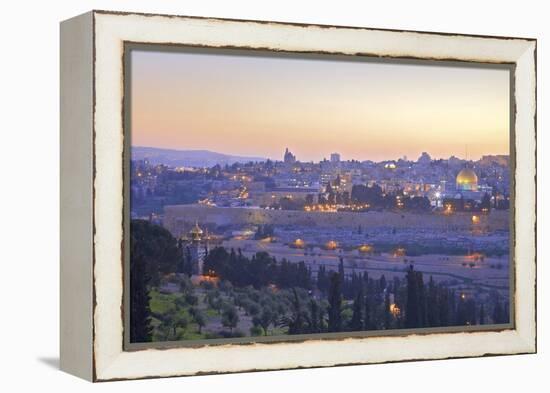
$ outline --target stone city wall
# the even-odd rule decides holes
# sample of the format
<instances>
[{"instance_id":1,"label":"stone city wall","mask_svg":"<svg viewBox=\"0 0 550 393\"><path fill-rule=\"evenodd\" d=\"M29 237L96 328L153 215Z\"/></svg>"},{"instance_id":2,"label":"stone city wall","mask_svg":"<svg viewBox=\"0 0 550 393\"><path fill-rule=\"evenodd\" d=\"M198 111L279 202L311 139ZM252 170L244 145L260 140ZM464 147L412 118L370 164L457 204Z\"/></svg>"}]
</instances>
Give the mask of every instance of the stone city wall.
<instances>
[{"instance_id":1,"label":"stone city wall","mask_svg":"<svg viewBox=\"0 0 550 393\"><path fill-rule=\"evenodd\" d=\"M509 229L509 219L510 211L492 211L487 215L476 213L455 213L448 215L437 213L418 214L414 213L377 212L373 211L364 213L352 212L315 212L276 210L269 210L254 208L224 208L193 204L191 205L172 205L164 207L164 227L171 231L175 236L180 236L194 223L211 226L246 225L261 225L266 224L317 227L330 227L338 229L355 228L360 226L364 229L380 227L411 228L420 228L446 231L451 230L457 231L475 229L486 231L505 230ZM472 218L475 214L478 218L476 223Z\"/></svg>"}]
</instances>

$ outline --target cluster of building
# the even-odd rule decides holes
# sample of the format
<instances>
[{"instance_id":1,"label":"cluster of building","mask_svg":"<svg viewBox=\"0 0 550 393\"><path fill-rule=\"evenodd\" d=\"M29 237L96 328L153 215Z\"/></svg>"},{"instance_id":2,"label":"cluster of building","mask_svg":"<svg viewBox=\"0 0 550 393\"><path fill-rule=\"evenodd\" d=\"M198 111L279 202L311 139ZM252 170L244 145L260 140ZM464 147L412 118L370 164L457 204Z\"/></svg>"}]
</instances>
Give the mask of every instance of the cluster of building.
<instances>
[{"instance_id":1,"label":"cluster of building","mask_svg":"<svg viewBox=\"0 0 550 393\"><path fill-rule=\"evenodd\" d=\"M428 153L423 153L417 161L400 160L379 162L365 161L342 161L339 153L332 153L329 160L324 160L318 163L298 161L295 155L286 148L282 162L271 163L267 172L265 163L258 163L247 170L253 174L261 174L260 179L250 175L241 185L247 190L245 200L236 201L239 205L248 206L269 207L277 204L281 198L306 202L308 206L317 204L328 197L329 191L343 196L344 201L339 201L339 205L348 205L352 202L350 196L355 185L379 186L385 194L399 193L412 197L427 197L433 209L444 209L450 207L455 210L472 209L480 204L485 198L489 198L491 207L506 208L509 194L508 158L504 156L487 156L476 162L469 162L451 157L447 160L432 160ZM219 206L217 195L213 193L208 201Z\"/></svg>"},{"instance_id":2,"label":"cluster of building","mask_svg":"<svg viewBox=\"0 0 550 393\"><path fill-rule=\"evenodd\" d=\"M509 166L508 156L485 156L477 161L468 161L455 158L433 160L428 153L424 153L414 162L405 157L395 160L378 162L353 160L343 161L339 153L330 153L330 158L317 162L302 162L287 148L284 153L282 161L267 161L236 164L230 166L207 168L171 168L164 165L153 166L144 161L132 162L131 194L134 207L150 205L151 213L161 214L163 205L198 203L221 207L252 207L268 209L293 209L329 211L351 211L357 209L364 211L368 204L358 205L352 196L355 186L377 187L384 195L397 195L396 207L403 207L400 198L427 198L431 209L448 212L466 210L473 211L508 208L510 191Z\"/></svg>"},{"instance_id":3,"label":"cluster of building","mask_svg":"<svg viewBox=\"0 0 550 393\"><path fill-rule=\"evenodd\" d=\"M211 276L202 267L209 248L218 245L241 248L251 253L267 249L274 257L308 261L314 267L320 264L330 264L337 260L331 252L341 255L352 270L356 259L374 251L394 249L395 256L419 245L432 252L444 255L448 251L469 253L478 250L488 250L499 255L506 255L509 239L507 210L485 215L476 212L481 209L506 210L510 192L508 156L486 156L476 161L466 161L454 157L444 160L434 160L425 152L415 161L405 159L378 162L349 160L344 162L336 152L319 162L302 162L287 148L282 160L244 163L206 168L173 168L163 165L151 165L145 161L131 162L132 217L142 217L135 208L140 206L149 209L160 207L157 211L150 210L147 218L156 219L180 240L187 263L191 263L193 275L203 280ZM395 196L397 208L405 198L423 198L435 214L425 214L421 220L413 212L380 210L370 211L368 204L360 205L352 197L356 187L376 189L383 195ZM274 235L258 238L259 227L270 225ZM292 211L286 211L280 200L294 202ZM353 213L355 207L369 212L364 215ZM457 211L472 211L468 214L445 215Z\"/></svg>"}]
</instances>

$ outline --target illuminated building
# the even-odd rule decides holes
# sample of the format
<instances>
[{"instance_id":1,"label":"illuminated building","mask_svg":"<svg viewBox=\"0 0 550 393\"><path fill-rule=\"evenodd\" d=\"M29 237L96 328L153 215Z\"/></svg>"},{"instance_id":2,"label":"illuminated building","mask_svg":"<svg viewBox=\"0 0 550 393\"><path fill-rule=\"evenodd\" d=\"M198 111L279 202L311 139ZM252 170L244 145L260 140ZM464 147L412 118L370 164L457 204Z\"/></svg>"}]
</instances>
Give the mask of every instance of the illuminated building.
<instances>
[{"instance_id":1,"label":"illuminated building","mask_svg":"<svg viewBox=\"0 0 550 393\"><path fill-rule=\"evenodd\" d=\"M278 187L270 190L251 192L250 197L253 203L259 206L263 206L264 205L269 206L283 198L302 200L306 201L309 195L313 203L317 203L318 199L319 187Z\"/></svg>"},{"instance_id":2,"label":"illuminated building","mask_svg":"<svg viewBox=\"0 0 550 393\"><path fill-rule=\"evenodd\" d=\"M198 226L198 222L196 222L193 228L189 232L190 242L187 247L188 253L187 257L191 258L192 274L195 275L202 275L203 271L204 259L207 253L207 245L203 243L203 230Z\"/></svg>"}]
</instances>

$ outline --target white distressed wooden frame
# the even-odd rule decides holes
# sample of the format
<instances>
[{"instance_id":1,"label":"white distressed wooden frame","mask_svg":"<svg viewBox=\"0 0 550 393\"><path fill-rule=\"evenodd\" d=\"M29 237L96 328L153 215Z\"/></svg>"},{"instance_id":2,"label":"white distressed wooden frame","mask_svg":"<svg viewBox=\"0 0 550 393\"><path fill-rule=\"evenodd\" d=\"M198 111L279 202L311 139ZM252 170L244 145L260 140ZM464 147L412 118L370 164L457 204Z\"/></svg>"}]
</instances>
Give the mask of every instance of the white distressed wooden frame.
<instances>
[{"instance_id":1,"label":"white distressed wooden frame","mask_svg":"<svg viewBox=\"0 0 550 393\"><path fill-rule=\"evenodd\" d=\"M93 381L306 367L317 367L397 361L506 354L533 353L536 349L536 42L532 39L488 37L354 28L118 13L94 11L61 23L61 369ZM353 338L334 340L311 340L301 343L280 343L124 351L122 306L123 286L122 240L123 228L123 42L165 43L219 47L256 48L284 51L332 53L404 58L421 58L515 64L515 152L516 156L515 239L515 328L497 332L440 333L391 337Z\"/></svg>"}]
</instances>

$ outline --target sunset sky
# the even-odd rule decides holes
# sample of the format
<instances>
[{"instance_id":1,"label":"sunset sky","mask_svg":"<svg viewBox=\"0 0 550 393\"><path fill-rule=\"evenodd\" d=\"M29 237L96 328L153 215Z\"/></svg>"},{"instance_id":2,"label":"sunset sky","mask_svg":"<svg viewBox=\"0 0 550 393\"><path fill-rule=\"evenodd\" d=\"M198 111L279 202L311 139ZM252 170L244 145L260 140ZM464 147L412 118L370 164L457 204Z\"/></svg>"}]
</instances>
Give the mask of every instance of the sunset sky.
<instances>
[{"instance_id":1,"label":"sunset sky","mask_svg":"<svg viewBox=\"0 0 550 393\"><path fill-rule=\"evenodd\" d=\"M509 154L509 70L497 69L399 64L361 61L345 61L327 58L313 60L304 58L202 53L164 52L133 50L131 54L132 78L131 136L133 145L190 150L203 149L232 155L263 157L281 160L286 146L302 161L319 161L334 152L341 153L342 159L375 160L394 159L405 156L414 160L425 150L435 158L454 156L476 159L485 154Z\"/></svg>"}]
</instances>

